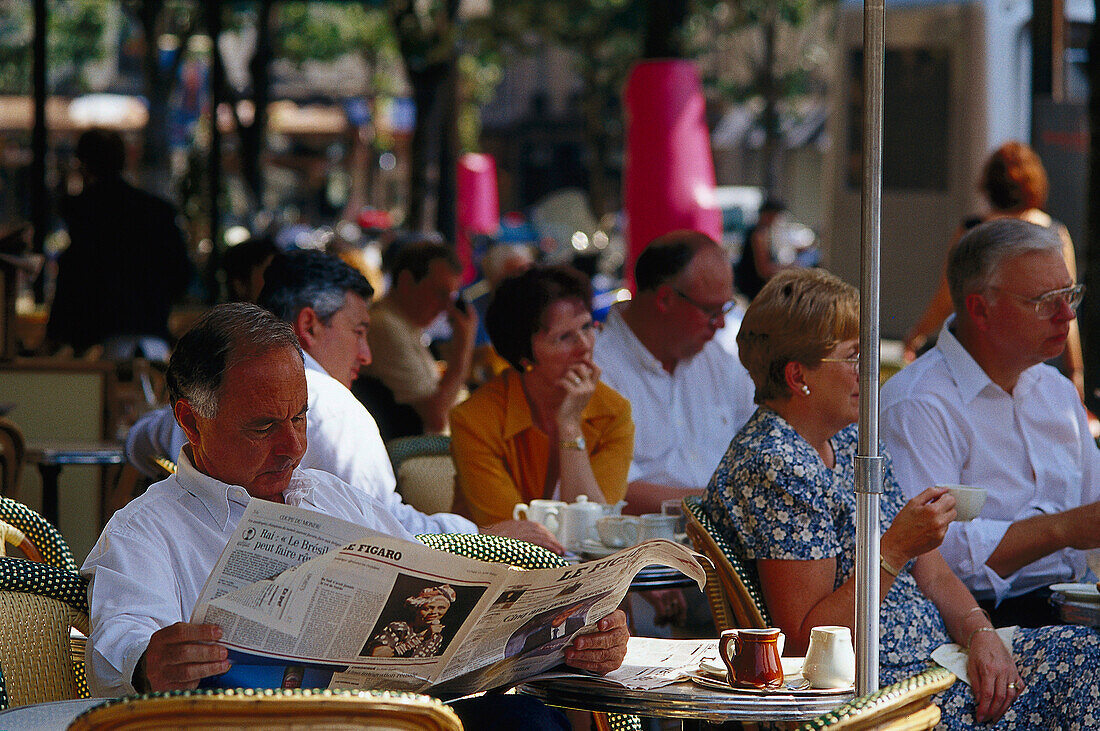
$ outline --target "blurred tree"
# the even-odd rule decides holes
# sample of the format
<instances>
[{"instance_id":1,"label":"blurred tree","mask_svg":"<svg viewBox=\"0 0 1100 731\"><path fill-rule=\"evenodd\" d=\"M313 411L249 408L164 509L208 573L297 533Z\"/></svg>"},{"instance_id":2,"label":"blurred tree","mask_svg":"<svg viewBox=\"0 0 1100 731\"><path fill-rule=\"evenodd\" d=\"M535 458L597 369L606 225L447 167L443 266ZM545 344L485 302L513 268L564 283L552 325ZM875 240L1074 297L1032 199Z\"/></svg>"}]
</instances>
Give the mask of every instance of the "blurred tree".
<instances>
[{"instance_id":1,"label":"blurred tree","mask_svg":"<svg viewBox=\"0 0 1100 731\"><path fill-rule=\"evenodd\" d=\"M148 122L145 128L141 169L148 187L162 194L167 192L170 184L169 133L168 121L170 99L176 87L181 65L186 55L189 41L198 28L201 21L200 5L184 0L126 0L123 6L142 28L141 63L144 93L148 107Z\"/></svg>"},{"instance_id":2,"label":"blurred tree","mask_svg":"<svg viewBox=\"0 0 1100 731\"><path fill-rule=\"evenodd\" d=\"M724 101L739 103L758 101L757 122L764 132L761 180L769 194L778 194L782 168L782 118L785 106L789 109L792 101L815 90L823 91L823 73L829 54L820 41L831 37L836 0L724 0L711 4L707 11L694 14L686 22L687 55L711 58L702 62L705 83Z\"/></svg>"},{"instance_id":3,"label":"blurred tree","mask_svg":"<svg viewBox=\"0 0 1100 731\"><path fill-rule=\"evenodd\" d=\"M390 0L386 5L416 107L416 117L412 140L406 226L414 230L433 228L440 231L448 240L453 240L455 224L456 170L458 151L457 135L458 115L459 0ZM435 209L432 223L427 220L425 203L434 198Z\"/></svg>"},{"instance_id":4,"label":"blurred tree","mask_svg":"<svg viewBox=\"0 0 1100 731\"><path fill-rule=\"evenodd\" d=\"M611 208L609 173L613 152L622 146L622 128L619 98L629 70L644 53L643 38L653 38L653 47L672 49L679 45L676 26L665 26L658 31L646 32L647 22L657 17L646 11L664 3L646 3L635 0L513 0L497 6L493 13L470 24L470 35L482 49L504 55L533 53L547 42L572 52L574 68L582 81L578 99L583 126L589 177L589 200L594 212L598 217ZM671 5L679 5L687 0L677 0Z\"/></svg>"},{"instance_id":5,"label":"blurred tree","mask_svg":"<svg viewBox=\"0 0 1100 731\"><path fill-rule=\"evenodd\" d=\"M333 62L349 54L357 55L367 73L367 84L359 92L378 109L380 101L397 95L403 86L403 72L396 41L387 11L373 2L350 3L283 2L278 5L274 28L273 50L276 56L300 65L310 61ZM352 216L367 202L367 171L373 168L375 159L374 150L365 150L368 140L356 137L349 158L351 189L346 210ZM257 86L259 65L253 63L253 88ZM382 145L384 141L373 135L369 140L371 145ZM356 97L356 90L348 88L344 92Z\"/></svg>"},{"instance_id":6,"label":"blurred tree","mask_svg":"<svg viewBox=\"0 0 1100 731\"><path fill-rule=\"evenodd\" d=\"M47 82L52 94L73 96L89 91L87 72L89 67L106 57L107 49L104 42L107 19L107 7L103 0L72 0L68 2L52 3L47 18L47 55L49 59ZM0 93L23 95L32 93L32 57L31 52L33 29L32 4L26 0L0 0Z\"/></svg>"}]
</instances>

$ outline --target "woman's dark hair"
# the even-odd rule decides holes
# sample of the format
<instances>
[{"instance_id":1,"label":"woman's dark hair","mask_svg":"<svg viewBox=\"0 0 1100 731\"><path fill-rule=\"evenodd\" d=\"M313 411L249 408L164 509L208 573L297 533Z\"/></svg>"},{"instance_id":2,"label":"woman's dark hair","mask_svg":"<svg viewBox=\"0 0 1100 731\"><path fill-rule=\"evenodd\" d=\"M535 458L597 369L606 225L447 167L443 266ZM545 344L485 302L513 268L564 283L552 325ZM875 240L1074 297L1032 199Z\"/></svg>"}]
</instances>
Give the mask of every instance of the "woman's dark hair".
<instances>
[{"instance_id":1,"label":"woman's dark hair","mask_svg":"<svg viewBox=\"0 0 1100 731\"><path fill-rule=\"evenodd\" d=\"M546 310L552 303L562 300L577 300L590 310L592 305L592 289L588 278L571 267L560 265L552 266L536 265L501 282L488 307L485 320L486 328L496 352L518 370L522 370L524 360L532 360L532 336L544 327L543 317Z\"/></svg>"}]
</instances>

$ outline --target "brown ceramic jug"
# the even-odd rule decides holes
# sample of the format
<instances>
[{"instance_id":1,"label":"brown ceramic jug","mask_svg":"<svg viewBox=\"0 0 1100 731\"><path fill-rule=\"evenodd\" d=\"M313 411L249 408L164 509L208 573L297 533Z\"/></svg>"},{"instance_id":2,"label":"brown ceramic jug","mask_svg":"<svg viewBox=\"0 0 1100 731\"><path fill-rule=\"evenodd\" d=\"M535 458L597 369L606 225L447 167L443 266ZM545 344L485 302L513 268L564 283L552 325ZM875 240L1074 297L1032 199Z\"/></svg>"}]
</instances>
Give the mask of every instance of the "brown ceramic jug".
<instances>
[{"instance_id":1,"label":"brown ceramic jug","mask_svg":"<svg viewBox=\"0 0 1100 731\"><path fill-rule=\"evenodd\" d=\"M761 689L779 689L783 682L783 673L778 642L781 632L777 627L766 629L735 629L722 632L719 644L719 653L727 668L729 684L733 687Z\"/></svg>"}]
</instances>

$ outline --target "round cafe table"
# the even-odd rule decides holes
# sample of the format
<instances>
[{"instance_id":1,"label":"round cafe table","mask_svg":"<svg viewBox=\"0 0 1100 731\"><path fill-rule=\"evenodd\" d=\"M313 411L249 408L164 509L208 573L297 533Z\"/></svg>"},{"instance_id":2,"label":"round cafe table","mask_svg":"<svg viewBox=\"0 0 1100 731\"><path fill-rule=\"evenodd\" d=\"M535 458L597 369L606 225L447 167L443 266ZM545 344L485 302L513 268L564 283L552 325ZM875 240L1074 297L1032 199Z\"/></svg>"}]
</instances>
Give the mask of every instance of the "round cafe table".
<instances>
[{"instance_id":1,"label":"round cafe table","mask_svg":"<svg viewBox=\"0 0 1100 731\"><path fill-rule=\"evenodd\" d=\"M568 677L530 681L517 686L518 692L536 697L549 704L582 710L631 714L652 717L678 719L684 722L684 728L696 728L703 724L735 721L761 723L805 721L827 712L852 699L855 693L832 693L819 695L795 694L780 692L757 695L709 689L688 681L648 690L630 690L623 687L581 677Z\"/></svg>"},{"instance_id":2,"label":"round cafe table","mask_svg":"<svg viewBox=\"0 0 1100 731\"><path fill-rule=\"evenodd\" d=\"M1061 592L1055 591L1051 593L1050 602L1056 608L1062 621L1066 623L1100 628L1100 603L1092 602L1074 601Z\"/></svg>"}]
</instances>

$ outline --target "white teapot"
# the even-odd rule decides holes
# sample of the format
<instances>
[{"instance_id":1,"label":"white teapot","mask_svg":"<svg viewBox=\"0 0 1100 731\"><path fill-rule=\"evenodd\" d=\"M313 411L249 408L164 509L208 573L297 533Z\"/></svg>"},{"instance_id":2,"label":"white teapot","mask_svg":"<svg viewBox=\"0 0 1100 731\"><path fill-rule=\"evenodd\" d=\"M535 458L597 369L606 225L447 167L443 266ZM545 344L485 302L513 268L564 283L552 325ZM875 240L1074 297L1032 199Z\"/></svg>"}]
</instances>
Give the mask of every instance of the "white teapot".
<instances>
[{"instance_id":1,"label":"white teapot","mask_svg":"<svg viewBox=\"0 0 1100 731\"><path fill-rule=\"evenodd\" d=\"M559 511L559 529L558 538L567 550L577 552L581 550L585 541L592 540L598 540L596 532L596 523L598 519L606 515L605 510L607 506L589 501L587 496L581 494L575 502L564 506Z\"/></svg>"}]
</instances>

